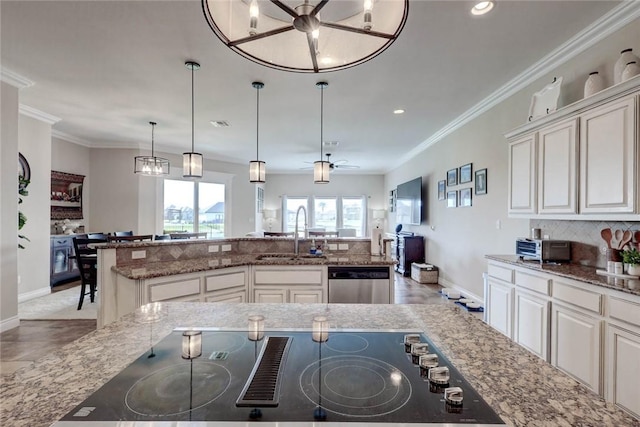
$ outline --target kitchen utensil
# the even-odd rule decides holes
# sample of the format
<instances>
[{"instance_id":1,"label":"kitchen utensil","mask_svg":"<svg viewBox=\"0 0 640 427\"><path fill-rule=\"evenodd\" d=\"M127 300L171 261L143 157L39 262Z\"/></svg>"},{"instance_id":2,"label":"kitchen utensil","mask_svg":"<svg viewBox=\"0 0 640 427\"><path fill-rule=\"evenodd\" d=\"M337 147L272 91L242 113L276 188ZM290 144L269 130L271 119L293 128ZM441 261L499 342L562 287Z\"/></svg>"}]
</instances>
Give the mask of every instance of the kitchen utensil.
<instances>
[{"instance_id":1,"label":"kitchen utensil","mask_svg":"<svg viewBox=\"0 0 640 427\"><path fill-rule=\"evenodd\" d=\"M636 230L638 231L635 231L634 236L634 240L636 243L640 242L640 230Z\"/></svg>"},{"instance_id":2,"label":"kitchen utensil","mask_svg":"<svg viewBox=\"0 0 640 427\"><path fill-rule=\"evenodd\" d=\"M632 240L633 234L630 230L625 230L622 237L621 241L619 245L619 249L622 249Z\"/></svg>"},{"instance_id":3,"label":"kitchen utensil","mask_svg":"<svg viewBox=\"0 0 640 427\"><path fill-rule=\"evenodd\" d=\"M620 243L622 239L623 235L623 231L618 229L619 230L615 230L612 241L612 247L618 249L620 249Z\"/></svg>"},{"instance_id":4,"label":"kitchen utensil","mask_svg":"<svg viewBox=\"0 0 640 427\"><path fill-rule=\"evenodd\" d=\"M601 236L605 241L607 243L607 247L610 249L612 248L611 243L612 236L612 232L610 228L606 228L601 230Z\"/></svg>"}]
</instances>

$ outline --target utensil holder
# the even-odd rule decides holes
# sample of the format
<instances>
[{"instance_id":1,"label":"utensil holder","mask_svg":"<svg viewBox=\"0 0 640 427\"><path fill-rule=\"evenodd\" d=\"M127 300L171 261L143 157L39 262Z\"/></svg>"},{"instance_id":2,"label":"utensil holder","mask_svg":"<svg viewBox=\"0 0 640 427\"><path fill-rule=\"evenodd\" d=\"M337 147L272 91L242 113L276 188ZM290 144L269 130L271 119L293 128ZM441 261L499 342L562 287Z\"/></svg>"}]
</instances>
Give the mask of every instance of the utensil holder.
<instances>
[{"instance_id":1,"label":"utensil holder","mask_svg":"<svg viewBox=\"0 0 640 427\"><path fill-rule=\"evenodd\" d=\"M607 249L606 252L607 261L621 262L622 261L622 257L621 250L617 249Z\"/></svg>"}]
</instances>

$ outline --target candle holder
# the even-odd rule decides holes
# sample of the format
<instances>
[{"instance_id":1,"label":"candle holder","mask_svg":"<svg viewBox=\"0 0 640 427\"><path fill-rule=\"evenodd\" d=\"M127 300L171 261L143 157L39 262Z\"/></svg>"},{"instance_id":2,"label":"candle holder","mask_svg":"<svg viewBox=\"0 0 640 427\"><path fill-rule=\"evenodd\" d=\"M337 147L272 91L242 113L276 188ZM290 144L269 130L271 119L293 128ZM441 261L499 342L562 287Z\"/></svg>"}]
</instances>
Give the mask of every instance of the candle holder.
<instances>
[{"instance_id":1,"label":"candle holder","mask_svg":"<svg viewBox=\"0 0 640 427\"><path fill-rule=\"evenodd\" d=\"M264 316L258 315L251 315L248 319L248 339L254 342L254 364L257 360L257 346L258 342L264 338ZM253 408L250 412L249 417L253 420L258 419L262 417L262 411L258 408Z\"/></svg>"},{"instance_id":2,"label":"candle holder","mask_svg":"<svg viewBox=\"0 0 640 427\"><path fill-rule=\"evenodd\" d=\"M312 327L312 339L314 342L318 342L318 363L319 367L318 374L318 405L314 411L314 419L318 421L324 421L327 417L326 411L322 407L322 395L321 391L322 379L322 357L321 355L322 343L327 341L329 336L329 323L326 316L317 316L313 318Z\"/></svg>"},{"instance_id":3,"label":"candle holder","mask_svg":"<svg viewBox=\"0 0 640 427\"><path fill-rule=\"evenodd\" d=\"M190 360L190 375L189 398L189 420L190 422L192 417L193 387L193 360L201 356L202 352L202 332L200 331L191 330L183 332L182 349L182 358Z\"/></svg>"}]
</instances>

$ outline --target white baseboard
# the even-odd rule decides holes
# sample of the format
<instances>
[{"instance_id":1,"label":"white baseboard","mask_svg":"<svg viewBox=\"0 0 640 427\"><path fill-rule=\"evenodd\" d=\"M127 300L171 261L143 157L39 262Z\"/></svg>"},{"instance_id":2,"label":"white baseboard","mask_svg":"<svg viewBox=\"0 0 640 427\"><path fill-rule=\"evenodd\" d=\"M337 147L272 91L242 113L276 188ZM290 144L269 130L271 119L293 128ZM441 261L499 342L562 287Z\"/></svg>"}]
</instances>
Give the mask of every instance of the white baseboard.
<instances>
[{"instance_id":1,"label":"white baseboard","mask_svg":"<svg viewBox=\"0 0 640 427\"><path fill-rule=\"evenodd\" d=\"M461 295L467 298L474 300L474 302L479 302L484 308L484 298L469 292L467 289L461 287L456 285L456 284L441 277L439 277L438 282L441 286L459 291Z\"/></svg>"},{"instance_id":2,"label":"white baseboard","mask_svg":"<svg viewBox=\"0 0 640 427\"><path fill-rule=\"evenodd\" d=\"M16 316L0 321L0 332L4 332L17 327L20 325L20 321L18 316L16 314Z\"/></svg>"},{"instance_id":3,"label":"white baseboard","mask_svg":"<svg viewBox=\"0 0 640 427\"><path fill-rule=\"evenodd\" d=\"M48 286L46 287L40 288L33 291L23 293L18 295L18 303L20 303L39 297L43 296L48 295L51 293L51 288L52 287Z\"/></svg>"}]
</instances>

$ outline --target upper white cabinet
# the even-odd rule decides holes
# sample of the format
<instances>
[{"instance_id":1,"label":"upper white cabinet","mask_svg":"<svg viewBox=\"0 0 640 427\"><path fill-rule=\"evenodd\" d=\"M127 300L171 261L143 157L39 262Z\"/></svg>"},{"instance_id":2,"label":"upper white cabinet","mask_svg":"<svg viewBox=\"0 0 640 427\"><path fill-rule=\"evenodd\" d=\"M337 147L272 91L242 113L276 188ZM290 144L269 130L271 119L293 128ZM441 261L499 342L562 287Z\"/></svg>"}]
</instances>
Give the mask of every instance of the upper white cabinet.
<instances>
[{"instance_id":1,"label":"upper white cabinet","mask_svg":"<svg viewBox=\"0 0 640 427\"><path fill-rule=\"evenodd\" d=\"M536 214L536 157L537 133L533 133L520 138L514 141L510 142L509 149L509 214Z\"/></svg>"},{"instance_id":2,"label":"upper white cabinet","mask_svg":"<svg viewBox=\"0 0 640 427\"><path fill-rule=\"evenodd\" d=\"M638 154L636 150L635 111L636 97L628 97L619 101L603 105L580 116L580 211L585 214L598 213L633 213L635 209L635 195L638 176L636 171Z\"/></svg>"},{"instance_id":3,"label":"upper white cabinet","mask_svg":"<svg viewBox=\"0 0 640 427\"><path fill-rule=\"evenodd\" d=\"M623 220L637 220L640 212L640 143L639 139L640 115L640 80L636 79L607 89L589 98L584 99L506 134L509 144L509 179L508 214L514 217L574 219Z\"/></svg>"}]
</instances>

